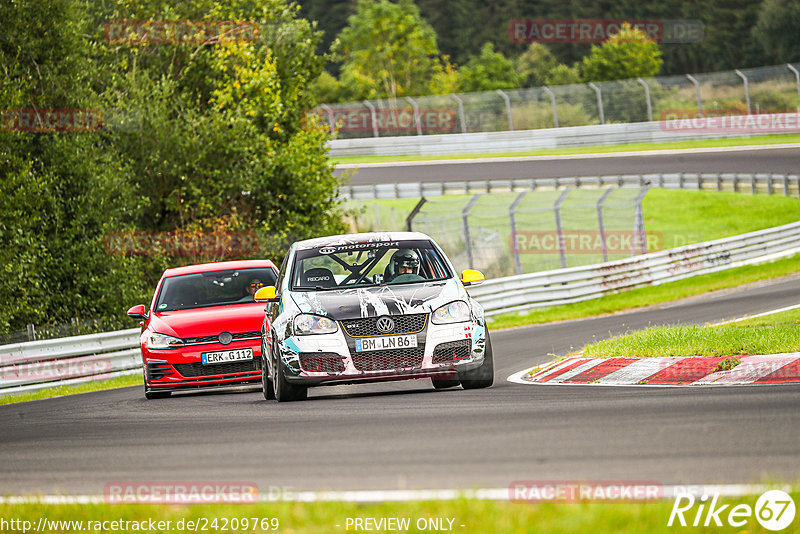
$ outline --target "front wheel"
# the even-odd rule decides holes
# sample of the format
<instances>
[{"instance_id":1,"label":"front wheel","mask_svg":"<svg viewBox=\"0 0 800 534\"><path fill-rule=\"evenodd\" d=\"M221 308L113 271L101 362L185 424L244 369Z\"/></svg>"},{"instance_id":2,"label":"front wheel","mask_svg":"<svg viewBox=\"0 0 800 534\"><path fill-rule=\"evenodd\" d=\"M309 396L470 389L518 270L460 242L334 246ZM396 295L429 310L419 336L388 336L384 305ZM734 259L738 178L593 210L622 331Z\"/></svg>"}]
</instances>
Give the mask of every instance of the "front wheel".
<instances>
[{"instance_id":1,"label":"front wheel","mask_svg":"<svg viewBox=\"0 0 800 534\"><path fill-rule=\"evenodd\" d=\"M486 342L483 363L477 368L459 373L459 379L461 384L464 389L476 389L488 387L492 385L494 376L492 347L488 329L486 330Z\"/></svg>"},{"instance_id":2,"label":"front wheel","mask_svg":"<svg viewBox=\"0 0 800 534\"><path fill-rule=\"evenodd\" d=\"M269 368L267 364L267 354L265 345L262 338L261 350L262 349L261 353L262 381L262 389L265 400L275 400L275 395L273 385L269 378Z\"/></svg>"},{"instance_id":3,"label":"front wheel","mask_svg":"<svg viewBox=\"0 0 800 534\"><path fill-rule=\"evenodd\" d=\"M161 399L166 398L171 396L171 392L167 391L161 391L153 390L149 388L145 376L144 381L144 395L147 400Z\"/></svg>"},{"instance_id":4,"label":"front wheel","mask_svg":"<svg viewBox=\"0 0 800 534\"><path fill-rule=\"evenodd\" d=\"M283 371L283 364L280 358L277 356L273 362L272 371L273 369L272 384L274 391L274 397L279 402L287 402L305 400L307 399L308 388L304 386L299 386L291 384L286 380Z\"/></svg>"}]
</instances>

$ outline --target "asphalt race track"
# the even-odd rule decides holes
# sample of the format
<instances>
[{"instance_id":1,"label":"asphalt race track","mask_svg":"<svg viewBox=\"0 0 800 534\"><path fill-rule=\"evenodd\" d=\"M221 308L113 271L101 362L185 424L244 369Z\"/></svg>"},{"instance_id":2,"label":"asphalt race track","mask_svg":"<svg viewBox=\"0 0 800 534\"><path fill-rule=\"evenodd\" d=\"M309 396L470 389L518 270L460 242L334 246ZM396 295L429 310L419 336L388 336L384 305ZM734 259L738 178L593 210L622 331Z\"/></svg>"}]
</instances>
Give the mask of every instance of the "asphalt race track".
<instances>
[{"instance_id":1,"label":"asphalt race track","mask_svg":"<svg viewBox=\"0 0 800 534\"><path fill-rule=\"evenodd\" d=\"M786 148L760 149L756 147L740 147L717 151L709 151L675 154L661 154L650 152L645 155L633 156L608 154L559 157L539 157L520 161L511 157L512 161L496 160L469 161L449 160L442 162L406 162L401 165L390 163L377 165L355 164L356 170L337 167L335 174L340 176L347 171L353 173L348 183L354 185L394 183L459 181L497 179L543 178L652 173L727 173L731 172L746 173L797 173L800 160L800 148L795 147Z\"/></svg>"},{"instance_id":2,"label":"asphalt race track","mask_svg":"<svg viewBox=\"0 0 800 534\"><path fill-rule=\"evenodd\" d=\"M745 387L685 388L520 385L506 382L508 375L597 338L653 324L700 323L771 310L800 302L800 276L709 295L633 313L495 332L496 383L491 389L434 391L429 381L315 389L307 402L281 404L265 401L258 390L232 393L182 394L166 400L145 401L140 387L0 406L0 489L3 494L35 493L101 494L108 483L154 481L235 481L256 483L263 494L277 487L300 489L387 489L507 487L514 481L649 481L671 484L759 482L769 477L796 482L800 473L800 385Z\"/></svg>"}]
</instances>

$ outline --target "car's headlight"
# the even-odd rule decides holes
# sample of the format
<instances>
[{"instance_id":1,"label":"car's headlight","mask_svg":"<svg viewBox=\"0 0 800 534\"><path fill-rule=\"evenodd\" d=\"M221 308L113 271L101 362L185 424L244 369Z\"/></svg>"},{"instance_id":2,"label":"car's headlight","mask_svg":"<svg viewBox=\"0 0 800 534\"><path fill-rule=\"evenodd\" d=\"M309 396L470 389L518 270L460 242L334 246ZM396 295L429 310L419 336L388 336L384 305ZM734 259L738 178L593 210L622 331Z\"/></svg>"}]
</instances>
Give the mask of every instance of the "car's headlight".
<instances>
[{"instance_id":1,"label":"car's headlight","mask_svg":"<svg viewBox=\"0 0 800 534\"><path fill-rule=\"evenodd\" d=\"M443 324L469 321L471 318L471 313L470 308L466 302L462 301L454 301L439 308L434 311L432 321L435 324Z\"/></svg>"},{"instance_id":2,"label":"car's headlight","mask_svg":"<svg viewBox=\"0 0 800 534\"><path fill-rule=\"evenodd\" d=\"M146 344L149 349L167 349L184 345L183 344L183 340L170 336L153 332L147 335L146 340Z\"/></svg>"},{"instance_id":3,"label":"car's headlight","mask_svg":"<svg viewBox=\"0 0 800 534\"><path fill-rule=\"evenodd\" d=\"M296 335L327 334L338 332L338 327L336 322L326 317L322 316L307 314L300 314L294 318L294 331Z\"/></svg>"}]
</instances>

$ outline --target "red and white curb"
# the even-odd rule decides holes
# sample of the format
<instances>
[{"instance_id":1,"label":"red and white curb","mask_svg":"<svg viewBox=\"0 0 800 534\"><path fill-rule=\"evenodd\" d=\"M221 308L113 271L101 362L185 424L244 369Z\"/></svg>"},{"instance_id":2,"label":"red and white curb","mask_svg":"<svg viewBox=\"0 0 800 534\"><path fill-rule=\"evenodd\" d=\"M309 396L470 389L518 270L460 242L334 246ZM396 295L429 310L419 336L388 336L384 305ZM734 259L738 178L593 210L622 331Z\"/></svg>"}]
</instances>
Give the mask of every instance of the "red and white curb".
<instances>
[{"instance_id":1,"label":"red and white curb","mask_svg":"<svg viewBox=\"0 0 800 534\"><path fill-rule=\"evenodd\" d=\"M618 385L738 385L800 383L800 353L784 353L782 354L737 356L742 362L730 370L716 371L717 366L728 357L636 357L590 358L579 355L549 364L533 375L528 374L535 368L526 369L510 376L508 380L515 383L531 384Z\"/></svg>"}]
</instances>

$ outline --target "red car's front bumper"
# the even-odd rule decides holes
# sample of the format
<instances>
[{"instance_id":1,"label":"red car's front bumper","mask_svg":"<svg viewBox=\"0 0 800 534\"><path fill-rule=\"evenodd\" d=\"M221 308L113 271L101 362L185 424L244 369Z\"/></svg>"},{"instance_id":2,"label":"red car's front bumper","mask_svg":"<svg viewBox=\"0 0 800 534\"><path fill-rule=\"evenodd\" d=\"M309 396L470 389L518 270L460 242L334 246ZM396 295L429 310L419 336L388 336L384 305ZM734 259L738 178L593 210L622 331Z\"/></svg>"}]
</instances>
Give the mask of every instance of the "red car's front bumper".
<instances>
[{"instance_id":1,"label":"red car's front bumper","mask_svg":"<svg viewBox=\"0 0 800 534\"><path fill-rule=\"evenodd\" d=\"M191 345L172 349L156 350L149 349L143 343L142 350L146 387L152 390L163 391L175 391L185 389L231 385L261 381L261 344L259 339L250 339L236 340L225 346L218 342ZM253 359L234 362L202 364L202 353L235 350L245 348L252 348Z\"/></svg>"}]
</instances>

